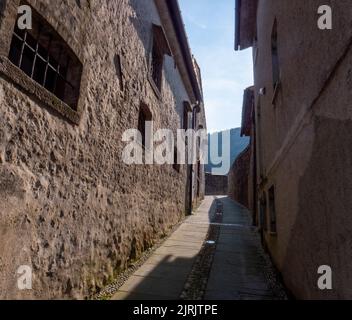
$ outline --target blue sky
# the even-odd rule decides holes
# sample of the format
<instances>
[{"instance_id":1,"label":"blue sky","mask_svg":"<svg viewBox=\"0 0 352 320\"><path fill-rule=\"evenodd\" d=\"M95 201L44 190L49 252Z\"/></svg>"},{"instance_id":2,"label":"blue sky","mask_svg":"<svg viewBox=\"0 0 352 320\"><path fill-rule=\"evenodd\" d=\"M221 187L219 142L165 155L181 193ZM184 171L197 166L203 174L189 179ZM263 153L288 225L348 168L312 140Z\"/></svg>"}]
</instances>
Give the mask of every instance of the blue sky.
<instances>
[{"instance_id":1,"label":"blue sky","mask_svg":"<svg viewBox=\"0 0 352 320\"><path fill-rule=\"evenodd\" d=\"M241 123L241 119L243 92L245 88L253 84L252 61L251 49L240 52L234 52L234 46L235 4L234 0L179 0L182 13L188 35L191 48L202 70L203 86L207 119L208 130L211 132L240 127Z\"/></svg>"}]
</instances>

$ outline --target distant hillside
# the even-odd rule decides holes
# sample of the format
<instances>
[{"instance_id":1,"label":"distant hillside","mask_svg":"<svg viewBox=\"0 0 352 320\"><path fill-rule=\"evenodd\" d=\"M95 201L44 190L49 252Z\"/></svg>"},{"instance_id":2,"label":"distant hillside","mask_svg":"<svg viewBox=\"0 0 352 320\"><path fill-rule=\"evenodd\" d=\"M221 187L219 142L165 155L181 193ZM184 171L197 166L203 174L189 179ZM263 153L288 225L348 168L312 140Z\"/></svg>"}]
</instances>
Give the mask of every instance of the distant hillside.
<instances>
[{"instance_id":1,"label":"distant hillside","mask_svg":"<svg viewBox=\"0 0 352 320\"><path fill-rule=\"evenodd\" d=\"M223 132L230 132L230 146L224 144L224 148L230 148L231 161L231 165L232 165L238 156L249 144L249 138L247 137L241 137L241 129L239 128L235 128L237 129L233 129ZM219 154L223 154L222 153L221 147L222 135L218 133L213 133L215 134L209 134L209 160L210 158L210 141L211 141L210 137L219 134ZM206 173L207 172L211 172L211 168L218 167L210 163L209 164L205 166Z\"/></svg>"}]
</instances>

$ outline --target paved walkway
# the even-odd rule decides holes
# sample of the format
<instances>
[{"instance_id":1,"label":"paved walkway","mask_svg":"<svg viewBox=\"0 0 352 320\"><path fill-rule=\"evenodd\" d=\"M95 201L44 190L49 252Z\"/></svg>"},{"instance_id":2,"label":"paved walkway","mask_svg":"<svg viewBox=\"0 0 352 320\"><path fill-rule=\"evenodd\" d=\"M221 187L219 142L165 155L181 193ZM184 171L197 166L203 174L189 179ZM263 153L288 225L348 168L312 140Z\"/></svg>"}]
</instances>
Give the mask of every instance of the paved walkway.
<instances>
[{"instance_id":1,"label":"paved walkway","mask_svg":"<svg viewBox=\"0 0 352 320\"><path fill-rule=\"evenodd\" d=\"M205 267L200 269L205 271L207 280L202 294L205 300L216 299L230 300L249 299L274 299L278 297L273 284L268 282L268 273L270 273L270 266L262 251L259 238L250 225L249 212L226 197L206 197L196 214L188 218L171 236L125 283L114 296L113 300L121 300L125 299L132 300L179 300L187 285L190 274L194 274L195 266L199 264L199 254L204 251L209 235L210 226L215 226L217 230L216 237L216 246L211 252L209 270ZM222 211L222 221L215 219L217 211ZM211 221L217 221L213 225Z\"/></svg>"}]
</instances>

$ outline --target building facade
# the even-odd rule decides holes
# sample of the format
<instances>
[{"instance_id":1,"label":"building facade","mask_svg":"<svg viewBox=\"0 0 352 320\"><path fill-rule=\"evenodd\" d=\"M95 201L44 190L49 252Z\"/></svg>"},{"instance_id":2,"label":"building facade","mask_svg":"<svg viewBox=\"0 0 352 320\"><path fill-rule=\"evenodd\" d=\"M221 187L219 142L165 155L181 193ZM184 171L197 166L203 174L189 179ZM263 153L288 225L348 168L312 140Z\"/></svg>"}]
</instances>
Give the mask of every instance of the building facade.
<instances>
[{"instance_id":1,"label":"building facade","mask_svg":"<svg viewBox=\"0 0 352 320\"><path fill-rule=\"evenodd\" d=\"M352 110L350 106L351 94L352 33L351 28L352 7L349 1L327 1L323 3L317 0L301 1L247 0L236 0L236 51L252 47L254 68L255 132L253 136L256 140L255 157L257 176L256 182L257 204L257 221L263 233L264 242L270 253L288 288L295 297L302 299L352 299L352 270L351 236L352 224L350 210L352 203L352 147ZM329 5L332 11L333 29L319 29L318 22L322 15L319 11L321 5ZM332 289L322 290L318 285L320 266L328 266L332 272Z\"/></svg>"},{"instance_id":2,"label":"building facade","mask_svg":"<svg viewBox=\"0 0 352 320\"><path fill-rule=\"evenodd\" d=\"M244 92L242 115L241 136L249 137L249 145L236 159L230 170L228 177L228 193L229 197L246 207L252 212L253 223L256 223L256 172L255 149L255 129L254 106L254 87L249 87Z\"/></svg>"},{"instance_id":3,"label":"building facade","mask_svg":"<svg viewBox=\"0 0 352 320\"><path fill-rule=\"evenodd\" d=\"M94 293L114 278L143 252L181 220L204 195L204 173L202 165L127 165L121 160L126 145L122 140L124 131L132 128L141 130L140 143L145 147L144 129L146 121L153 121L155 129L206 128L199 68L191 54L177 1L147 0L92 1L0 0L0 298L84 298ZM20 291L17 286L18 271L21 266L31 267L33 277L33 290ZM29 4L32 11L32 28L24 31L17 25L18 7Z\"/></svg>"},{"instance_id":4,"label":"building facade","mask_svg":"<svg viewBox=\"0 0 352 320\"><path fill-rule=\"evenodd\" d=\"M248 147L237 157L229 172L228 177L228 193L229 197L237 202L242 205L248 208L249 206L249 197L248 193L249 189L249 174L250 152L250 148Z\"/></svg>"},{"instance_id":5,"label":"building facade","mask_svg":"<svg viewBox=\"0 0 352 320\"><path fill-rule=\"evenodd\" d=\"M205 194L209 196L212 195L225 196L228 192L228 176L226 175L214 175L210 173L205 173L206 186L205 189Z\"/></svg>"}]
</instances>

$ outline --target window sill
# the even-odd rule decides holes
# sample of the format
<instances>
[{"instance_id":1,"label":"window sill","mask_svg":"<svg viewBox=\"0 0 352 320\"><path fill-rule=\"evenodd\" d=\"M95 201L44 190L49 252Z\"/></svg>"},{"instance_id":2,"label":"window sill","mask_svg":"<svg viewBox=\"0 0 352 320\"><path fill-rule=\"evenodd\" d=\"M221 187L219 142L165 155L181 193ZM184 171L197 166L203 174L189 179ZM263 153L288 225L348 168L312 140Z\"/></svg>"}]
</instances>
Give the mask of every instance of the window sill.
<instances>
[{"instance_id":1,"label":"window sill","mask_svg":"<svg viewBox=\"0 0 352 320\"><path fill-rule=\"evenodd\" d=\"M280 91L281 87L281 83L280 81L275 84L273 96L272 101L272 105L275 106L279 91Z\"/></svg>"},{"instance_id":2,"label":"window sill","mask_svg":"<svg viewBox=\"0 0 352 320\"><path fill-rule=\"evenodd\" d=\"M148 75L148 80L156 96L160 101L162 97L161 92L158 88L154 81L150 75Z\"/></svg>"},{"instance_id":3,"label":"window sill","mask_svg":"<svg viewBox=\"0 0 352 320\"><path fill-rule=\"evenodd\" d=\"M13 64L11 62L7 57L0 56L0 74L4 75L8 78L15 84L20 87L27 93L34 96L46 105L53 109L66 118L75 124L79 124L81 116L80 112L74 110L51 93L29 77L21 70Z\"/></svg>"}]
</instances>

